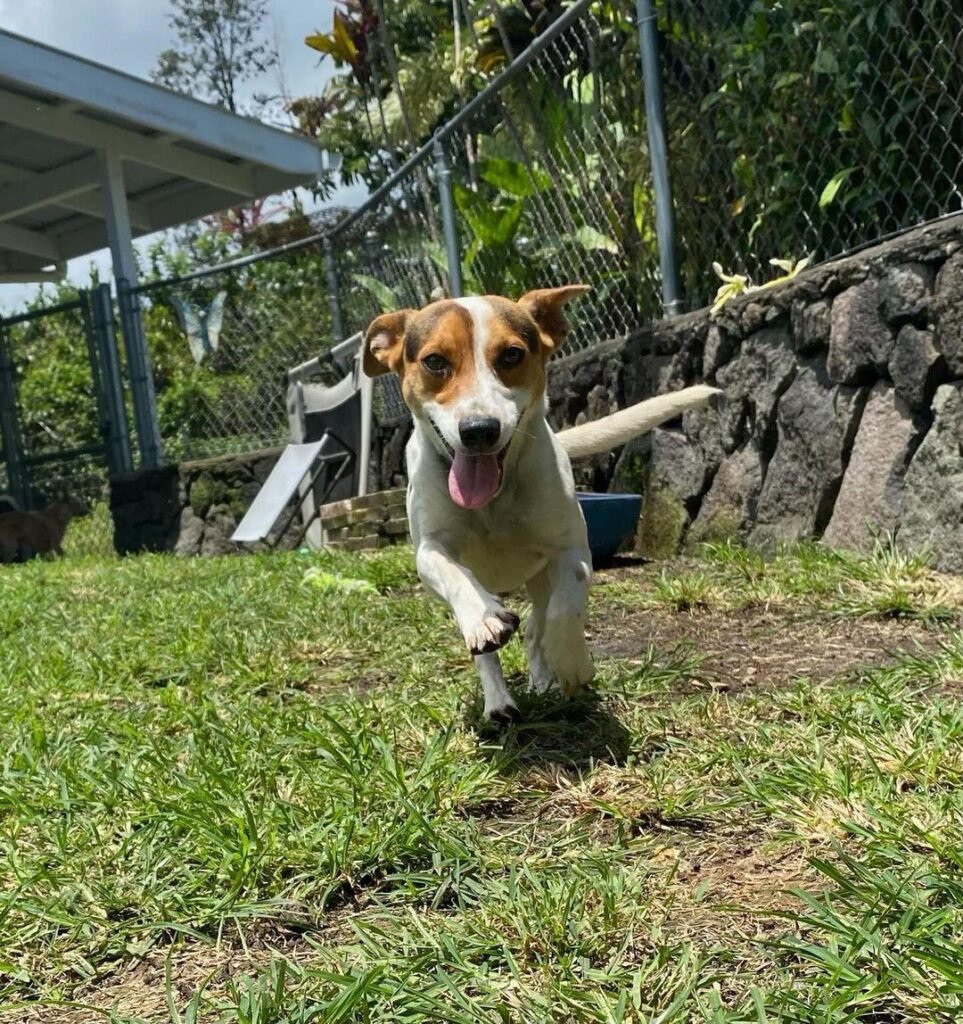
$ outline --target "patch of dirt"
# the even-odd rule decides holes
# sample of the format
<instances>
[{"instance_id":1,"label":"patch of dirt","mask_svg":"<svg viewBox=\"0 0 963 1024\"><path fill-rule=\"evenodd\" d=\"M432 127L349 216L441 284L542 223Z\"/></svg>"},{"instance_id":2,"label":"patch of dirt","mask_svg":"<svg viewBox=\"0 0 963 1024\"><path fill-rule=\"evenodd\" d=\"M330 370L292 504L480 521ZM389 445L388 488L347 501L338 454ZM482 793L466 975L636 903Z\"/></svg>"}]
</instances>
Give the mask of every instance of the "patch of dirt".
<instances>
[{"instance_id":1,"label":"patch of dirt","mask_svg":"<svg viewBox=\"0 0 963 1024\"><path fill-rule=\"evenodd\" d=\"M310 674L299 681L287 684L292 688L310 695L325 695L365 697L370 693L383 687L389 680L382 672L367 672L363 675L358 675L357 670L358 659L345 649L318 645L305 642L298 645L292 656L293 661L309 666Z\"/></svg>"},{"instance_id":2,"label":"patch of dirt","mask_svg":"<svg viewBox=\"0 0 963 1024\"><path fill-rule=\"evenodd\" d=\"M755 942L792 929L792 924L777 916L781 912L800 910L804 904L791 890L800 889L817 894L826 888L826 880L808 863L815 850L793 843L777 844L758 836L742 833L705 842L691 843L680 848L666 847L656 857L672 871L668 892L672 902L663 925L667 931L695 942L706 949L721 945L733 946L736 935L747 941Z\"/></svg>"},{"instance_id":3,"label":"patch of dirt","mask_svg":"<svg viewBox=\"0 0 963 1024\"><path fill-rule=\"evenodd\" d=\"M209 943L189 939L172 947L158 946L142 959L116 963L114 969L73 990L70 1006L39 1006L35 1009L18 1008L15 1016L8 1016L0 1009L0 1024L100 1024L104 1024L112 1010L118 1017L131 1017L155 1024L166 1024L171 1020L167 1002L167 964L169 959L171 989L176 1007L182 1012L199 988L212 995L223 992L228 981L244 973L255 974L266 969L276 953L295 963L317 955L311 944L304 941L300 934L266 926L246 931L242 940L237 937ZM345 921L342 929L332 926L331 935L314 933L314 941L346 941L348 929Z\"/></svg>"},{"instance_id":4,"label":"patch of dirt","mask_svg":"<svg viewBox=\"0 0 963 1024\"><path fill-rule=\"evenodd\" d=\"M644 658L650 645L663 654L674 651L699 657L694 682L720 691L737 692L751 688L775 688L801 678L816 681L853 678L866 669L885 665L904 655L934 652L939 648L939 633L914 620L836 619L805 617L787 610L755 607L736 612L676 612L660 609L640 611L613 611L592 623L591 640L595 654L630 660Z\"/></svg>"}]
</instances>

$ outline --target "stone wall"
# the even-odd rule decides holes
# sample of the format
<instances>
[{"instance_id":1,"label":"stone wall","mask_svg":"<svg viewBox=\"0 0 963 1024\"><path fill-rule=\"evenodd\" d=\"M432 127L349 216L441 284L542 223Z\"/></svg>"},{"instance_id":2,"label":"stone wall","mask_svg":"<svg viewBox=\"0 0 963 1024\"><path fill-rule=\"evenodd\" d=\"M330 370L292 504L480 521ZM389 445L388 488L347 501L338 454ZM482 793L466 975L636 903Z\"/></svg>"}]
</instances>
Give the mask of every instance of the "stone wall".
<instances>
[{"instance_id":1,"label":"stone wall","mask_svg":"<svg viewBox=\"0 0 963 1024\"><path fill-rule=\"evenodd\" d=\"M265 549L267 545L236 545L229 539L279 457L282 449L268 449L239 456L224 456L115 477L111 482L111 509L115 526L115 546L121 555L143 551L172 552L182 555L216 555ZM295 517L292 525L276 546L282 549L294 547L300 532L300 517Z\"/></svg>"},{"instance_id":2,"label":"stone wall","mask_svg":"<svg viewBox=\"0 0 963 1024\"><path fill-rule=\"evenodd\" d=\"M576 478L585 489L642 492L646 497L636 545L643 554L662 557L691 542L735 536L768 551L777 543L817 536L838 547L866 547L875 531L893 532L908 550L931 549L942 568L963 573L963 216L807 271L783 285L733 300L714 318L705 309L652 325L627 338L554 360L549 369L550 420L558 428L594 419L661 392L705 379L725 390L723 407L692 414L616 451L576 465ZM276 461L279 450L191 463L115 480L112 498L118 551L155 550L215 555L238 549L228 538ZM387 490L405 484L404 449L411 424L400 421L376 430L372 485ZM403 535L394 510L386 520L382 510L364 512L392 530L360 520L329 524L329 536L339 542L376 542ZM362 513L355 507L330 513L331 518ZM282 547L295 543L297 526L280 542Z\"/></svg>"},{"instance_id":3,"label":"stone wall","mask_svg":"<svg viewBox=\"0 0 963 1024\"><path fill-rule=\"evenodd\" d=\"M637 541L643 554L662 556L689 542L735 536L767 551L779 543L817 536L836 547L865 548L876 531L893 533L907 550L931 549L941 569L963 572L963 218L955 218L806 272L785 284L729 302L715 318L703 310L656 324L628 339L558 360L551 365L550 416L556 427L582 422L666 390L705 379L726 392L722 408L692 414L621 450L576 467L580 483L598 490L641 490L646 498Z\"/></svg>"}]
</instances>

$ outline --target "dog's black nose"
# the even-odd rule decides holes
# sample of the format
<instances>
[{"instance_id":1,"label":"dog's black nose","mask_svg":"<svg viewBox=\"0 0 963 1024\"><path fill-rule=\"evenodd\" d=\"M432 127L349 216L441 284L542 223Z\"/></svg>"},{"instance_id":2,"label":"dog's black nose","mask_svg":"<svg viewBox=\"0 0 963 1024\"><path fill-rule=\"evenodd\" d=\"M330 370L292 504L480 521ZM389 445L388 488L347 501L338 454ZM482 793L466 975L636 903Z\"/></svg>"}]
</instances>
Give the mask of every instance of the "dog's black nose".
<instances>
[{"instance_id":1,"label":"dog's black nose","mask_svg":"<svg viewBox=\"0 0 963 1024\"><path fill-rule=\"evenodd\" d=\"M461 420L459 424L459 435L462 443L467 450L481 452L493 448L498 441L501 433L501 424L497 418L486 416L471 416Z\"/></svg>"}]
</instances>

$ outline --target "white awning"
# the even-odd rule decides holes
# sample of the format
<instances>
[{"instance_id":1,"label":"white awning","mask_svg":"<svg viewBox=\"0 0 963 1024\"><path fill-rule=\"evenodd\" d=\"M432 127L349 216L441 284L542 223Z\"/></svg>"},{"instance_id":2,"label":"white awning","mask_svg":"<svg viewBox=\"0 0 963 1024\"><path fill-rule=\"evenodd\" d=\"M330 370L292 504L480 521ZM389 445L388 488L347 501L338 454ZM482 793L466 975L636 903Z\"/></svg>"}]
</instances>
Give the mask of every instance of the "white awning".
<instances>
[{"instance_id":1,"label":"white awning","mask_svg":"<svg viewBox=\"0 0 963 1024\"><path fill-rule=\"evenodd\" d=\"M307 139L274 128L11 33L0 31L0 280L39 279L68 260L108 246L104 189L105 155L120 168L133 238L202 217L249 200L315 182L326 172L337 169L338 160Z\"/></svg>"}]
</instances>

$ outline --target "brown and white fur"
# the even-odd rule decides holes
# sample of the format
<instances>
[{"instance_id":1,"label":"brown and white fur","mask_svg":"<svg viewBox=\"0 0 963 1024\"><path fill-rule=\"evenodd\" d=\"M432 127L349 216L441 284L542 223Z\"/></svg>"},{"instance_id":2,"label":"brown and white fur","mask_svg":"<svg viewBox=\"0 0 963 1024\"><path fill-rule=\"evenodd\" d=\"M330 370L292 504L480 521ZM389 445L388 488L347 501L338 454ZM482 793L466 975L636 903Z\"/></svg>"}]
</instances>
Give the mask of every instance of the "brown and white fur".
<instances>
[{"instance_id":1,"label":"brown and white fur","mask_svg":"<svg viewBox=\"0 0 963 1024\"><path fill-rule=\"evenodd\" d=\"M591 681L594 669L584 635L592 567L585 523L576 495L569 459L607 451L692 408L704 405L717 390L700 385L648 400L606 418L554 434L546 420L546 362L565 336L564 305L588 290L584 285L530 292L516 302L491 296L438 301L419 311L404 310L379 316L366 330L363 368L371 376L393 371L400 375L404 398L413 415L414 429L406 451L409 482L407 507L418 572L425 586L449 605L482 679L485 718L506 721L519 715L504 680L497 652L518 628L519 618L496 597L524 588L533 604L525 635L532 687L541 692L556 688L571 696ZM473 487L472 459L485 467L481 487ZM493 455L498 465L497 488L492 493ZM479 507L464 507L479 495L485 499ZM455 478L468 480L467 493Z\"/></svg>"},{"instance_id":2,"label":"brown and white fur","mask_svg":"<svg viewBox=\"0 0 963 1024\"><path fill-rule=\"evenodd\" d=\"M85 504L73 498L49 506L41 511L10 511L0 514L0 563L8 563L39 555L63 555L62 542L70 521L74 517L87 514L88 510Z\"/></svg>"}]
</instances>

